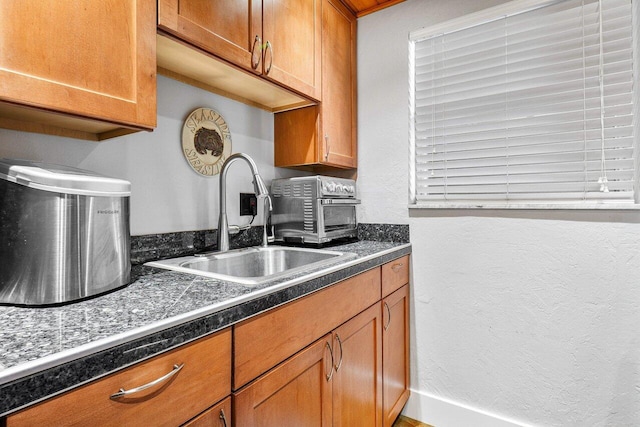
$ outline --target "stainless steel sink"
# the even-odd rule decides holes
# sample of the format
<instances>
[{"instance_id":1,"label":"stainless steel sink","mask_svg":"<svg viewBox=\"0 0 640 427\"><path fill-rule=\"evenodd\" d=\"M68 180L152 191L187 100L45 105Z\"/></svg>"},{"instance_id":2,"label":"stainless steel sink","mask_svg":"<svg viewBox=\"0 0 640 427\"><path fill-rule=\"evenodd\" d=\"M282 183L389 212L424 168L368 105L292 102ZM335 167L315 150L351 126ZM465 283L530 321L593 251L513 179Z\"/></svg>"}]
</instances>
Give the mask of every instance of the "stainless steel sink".
<instances>
[{"instance_id":1,"label":"stainless steel sink","mask_svg":"<svg viewBox=\"0 0 640 427\"><path fill-rule=\"evenodd\" d=\"M316 269L340 260L345 260L356 257L354 253L317 249L270 246L272 247L256 247L209 254L202 256L190 256L150 262L145 265L230 281L250 285L254 285L306 270Z\"/></svg>"}]
</instances>

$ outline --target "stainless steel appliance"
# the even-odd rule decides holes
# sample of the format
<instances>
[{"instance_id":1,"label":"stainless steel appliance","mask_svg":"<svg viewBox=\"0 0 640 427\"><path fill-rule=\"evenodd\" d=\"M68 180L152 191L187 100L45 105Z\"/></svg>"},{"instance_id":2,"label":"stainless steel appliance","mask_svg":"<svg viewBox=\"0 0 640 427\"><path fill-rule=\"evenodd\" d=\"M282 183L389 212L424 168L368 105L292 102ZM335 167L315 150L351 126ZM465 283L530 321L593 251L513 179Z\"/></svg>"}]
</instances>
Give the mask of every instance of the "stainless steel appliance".
<instances>
[{"instance_id":1,"label":"stainless steel appliance","mask_svg":"<svg viewBox=\"0 0 640 427\"><path fill-rule=\"evenodd\" d=\"M273 210L272 219L276 241L321 244L337 239L357 236L357 228L356 207L360 202L356 197L356 189L354 180L322 176L308 176L273 180L271 186L271 194L273 201Z\"/></svg>"},{"instance_id":2,"label":"stainless steel appliance","mask_svg":"<svg viewBox=\"0 0 640 427\"><path fill-rule=\"evenodd\" d=\"M129 181L106 177L75 168L20 160L0 159L0 303L28 305L40 305L62 303L102 293L127 284L130 280Z\"/></svg>"}]
</instances>

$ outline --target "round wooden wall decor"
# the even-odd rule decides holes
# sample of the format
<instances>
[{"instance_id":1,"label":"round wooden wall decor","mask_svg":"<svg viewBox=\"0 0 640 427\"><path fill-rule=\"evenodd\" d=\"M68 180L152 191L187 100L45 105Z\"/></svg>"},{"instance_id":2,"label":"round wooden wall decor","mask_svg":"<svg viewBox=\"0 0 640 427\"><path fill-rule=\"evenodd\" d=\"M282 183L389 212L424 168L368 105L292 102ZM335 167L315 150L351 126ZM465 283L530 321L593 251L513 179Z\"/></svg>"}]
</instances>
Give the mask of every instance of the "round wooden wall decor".
<instances>
[{"instance_id":1,"label":"round wooden wall decor","mask_svg":"<svg viewBox=\"0 0 640 427\"><path fill-rule=\"evenodd\" d=\"M198 108L189 115L183 124L182 143L183 152L187 161L196 172L205 176L212 176L219 173L226 159L231 153L231 137L228 126L222 116L214 110L207 108Z\"/></svg>"}]
</instances>

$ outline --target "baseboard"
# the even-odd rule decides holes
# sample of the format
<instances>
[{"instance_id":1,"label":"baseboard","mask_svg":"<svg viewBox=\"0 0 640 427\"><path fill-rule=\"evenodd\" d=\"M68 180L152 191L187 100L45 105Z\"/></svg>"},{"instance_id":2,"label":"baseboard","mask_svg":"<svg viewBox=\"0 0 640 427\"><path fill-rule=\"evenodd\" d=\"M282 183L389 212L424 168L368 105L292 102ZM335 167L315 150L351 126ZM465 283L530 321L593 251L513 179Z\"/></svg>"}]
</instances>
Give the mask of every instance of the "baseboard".
<instances>
[{"instance_id":1,"label":"baseboard","mask_svg":"<svg viewBox=\"0 0 640 427\"><path fill-rule=\"evenodd\" d=\"M403 415L437 427L466 427L470 426L479 427L530 427L530 425L510 419L446 399L415 390L411 390L411 395L402 413Z\"/></svg>"}]
</instances>

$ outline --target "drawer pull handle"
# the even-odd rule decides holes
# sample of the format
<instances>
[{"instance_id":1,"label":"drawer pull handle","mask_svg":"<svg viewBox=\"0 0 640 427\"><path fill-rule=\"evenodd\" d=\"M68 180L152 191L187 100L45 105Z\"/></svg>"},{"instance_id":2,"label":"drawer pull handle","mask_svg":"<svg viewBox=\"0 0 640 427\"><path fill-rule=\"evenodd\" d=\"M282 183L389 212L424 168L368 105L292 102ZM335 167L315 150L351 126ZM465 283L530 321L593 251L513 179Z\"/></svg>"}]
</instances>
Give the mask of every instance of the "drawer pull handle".
<instances>
[{"instance_id":1,"label":"drawer pull handle","mask_svg":"<svg viewBox=\"0 0 640 427\"><path fill-rule=\"evenodd\" d=\"M330 154L330 146L329 135L327 134L325 134L325 144L326 148L325 157L325 161L328 161L328 158Z\"/></svg>"},{"instance_id":2,"label":"drawer pull handle","mask_svg":"<svg viewBox=\"0 0 640 427\"><path fill-rule=\"evenodd\" d=\"M339 344L340 352L340 358L339 362L335 367L335 371L337 372L340 368L342 364L343 360L343 355L342 342L338 334L336 334L336 338Z\"/></svg>"},{"instance_id":3,"label":"drawer pull handle","mask_svg":"<svg viewBox=\"0 0 640 427\"><path fill-rule=\"evenodd\" d=\"M224 427L228 427L228 426L227 422L226 417L223 410L221 408L219 417L222 422L223 426Z\"/></svg>"},{"instance_id":4,"label":"drawer pull handle","mask_svg":"<svg viewBox=\"0 0 640 427\"><path fill-rule=\"evenodd\" d=\"M182 364L173 366L173 370L161 377L155 380L143 385L129 390L125 390L121 388L118 392L111 395L110 398L114 400L125 397L131 396L131 395L145 390L167 381L173 377L184 367L184 363Z\"/></svg>"},{"instance_id":5,"label":"drawer pull handle","mask_svg":"<svg viewBox=\"0 0 640 427\"><path fill-rule=\"evenodd\" d=\"M334 360L333 351L328 341L326 343L326 346L329 350L331 358L330 373L328 374L326 374L325 373L327 382L329 382L331 379L333 375L334 371Z\"/></svg>"},{"instance_id":6,"label":"drawer pull handle","mask_svg":"<svg viewBox=\"0 0 640 427\"><path fill-rule=\"evenodd\" d=\"M270 72L272 67L274 55L273 48L269 40L268 42L268 39L265 45L265 50L264 59L266 63L267 52L268 53L270 54L270 58L269 65L265 68L265 73L267 76Z\"/></svg>"},{"instance_id":7,"label":"drawer pull handle","mask_svg":"<svg viewBox=\"0 0 640 427\"><path fill-rule=\"evenodd\" d=\"M405 265L402 263L395 263L397 264L393 264L391 268L396 272L400 271L400 269Z\"/></svg>"},{"instance_id":8,"label":"drawer pull handle","mask_svg":"<svg viewBox=\"0 0 640 427\"><path fill-rule=\"evenodd\" d=\"M254 41L251 52L252 53L251 58L251 65L252 69L256 70L259 66L262 55L262 52L261 39L259 35L256 35Z\"/></svg>"},{"instance_id":9,"label":"drawer pull handle","mask_svg":"<svg viewBox=\"0 0 640 427\"><path fill-rule=\"evenodd\" d=\"M384 305L387 311L388 315L388 319L387 323L384 327L385 332L389 327L391 322L391 313L389 305L388 306L387 302L384 302Z\"/></svg>"}]
</instances>

